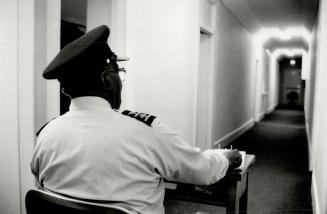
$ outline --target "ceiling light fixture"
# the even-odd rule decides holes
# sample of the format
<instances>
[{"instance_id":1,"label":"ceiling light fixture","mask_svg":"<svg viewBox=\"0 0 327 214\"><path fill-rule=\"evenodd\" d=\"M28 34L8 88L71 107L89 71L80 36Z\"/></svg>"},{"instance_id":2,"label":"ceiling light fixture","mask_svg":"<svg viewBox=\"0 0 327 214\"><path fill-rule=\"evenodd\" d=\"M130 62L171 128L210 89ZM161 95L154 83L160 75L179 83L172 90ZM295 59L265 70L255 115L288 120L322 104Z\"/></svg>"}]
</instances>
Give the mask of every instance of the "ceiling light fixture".
<instances>
[{"instance_id":1,"label":"ceiling light fixture","mask_svg":"<svg viewBox=\"0 0 327 214\"><path fill-rule=\"evenodd\" d=\"M268 40L269 39L274 38L278 38L282 40L289 40L294 37L302 38L306 41L309 42L311 37L311 35L309 31L304 27L290 27L292 28L287 28L283 30L282 30L278 28L263 28L257 32L256 37L257 42L261 43L262 44Z\"/></svg>"},{"instance_id":2,"label":"ceiling light fixture","mask_svg":"<svg viewBox=\"0 0 327 214\"><path fill-rule=\"evenodd\" d=\"M279 37L280 37L281 40L286 41L291 39L291 37L288 33L287 35L287 32L282 32L284 33L281 33Z\"/></svg>"},{"instance_id":3,"label":"ceiling light fixture","mask_svg":"<svg viewBox=\"0 0 327 214\"><path fill-rule=\"evenodd\" d=\"M289 50L289 48L286 52L286 55L289 57L294 57L295 56L295 52L293 50Z\"/></svg>"}]
</instances>

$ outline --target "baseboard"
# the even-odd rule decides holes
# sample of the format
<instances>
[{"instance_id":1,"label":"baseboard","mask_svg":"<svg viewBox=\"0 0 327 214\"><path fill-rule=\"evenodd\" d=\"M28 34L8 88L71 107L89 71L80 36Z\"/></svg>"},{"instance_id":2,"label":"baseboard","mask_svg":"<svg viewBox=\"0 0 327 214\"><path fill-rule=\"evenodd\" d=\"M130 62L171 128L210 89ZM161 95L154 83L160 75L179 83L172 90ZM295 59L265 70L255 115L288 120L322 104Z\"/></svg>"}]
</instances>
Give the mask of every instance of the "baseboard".
<instances>
[{"instance_id":1,"label":"baseboard","mask_svg":"<svg viewBox=\"0 0 327 214\"><path fill-rule=\"evenodd\" d=\"M312 202L313 214L321 214L320 209L319 199L317 190L315 174L313 172L312 176L312 180L311 191Z\"/></svg>"},{"instance_id":2,"label":"baseboard","mask_svg":"<svg viewBox=\"0 0 327 214\"><path fill-rule=\"evenodd\" d=\"M226 146L238 137L248 130L252 127L253 127L254 123L254 119L251 119L245 123L238 128L226 135L220 139L214 142L214 148L218 148L220 145L220 148L224 148Z\"/></svg>"},{"instance_id":3,"label":"baseboard","mask_svg":"<svg viewBox=\"0 0 327 214\"><path fill-rule=\"evenodd\" d=\"M272 105L274 106L270 106L268 109L267 114L269 114L273 112L277 106L278 105Z\"/></svg>"},{"instance_id":4,"label":"baseboard","mask_svg":"<svg viewBox=\"0 0 327 214\"><path fill-rule=\"evenodd\" d=\"M261 113L258 117L256 121L258 122L262 120L265 116L265 115L264 111L263 113Z\"/></svg>"}]
</instances>

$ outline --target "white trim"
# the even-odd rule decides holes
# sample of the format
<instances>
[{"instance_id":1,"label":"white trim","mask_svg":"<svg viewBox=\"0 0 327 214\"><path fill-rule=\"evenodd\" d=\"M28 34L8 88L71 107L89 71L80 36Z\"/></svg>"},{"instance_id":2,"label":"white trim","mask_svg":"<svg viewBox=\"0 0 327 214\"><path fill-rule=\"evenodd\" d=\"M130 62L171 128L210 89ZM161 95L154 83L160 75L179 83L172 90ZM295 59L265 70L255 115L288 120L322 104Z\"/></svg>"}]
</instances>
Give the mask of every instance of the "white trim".
<instances>
[{"instance_id":1,"label":"white trim","mask_svg":"<svg viewBox=\"0 0 327 214\"><path fill-rule=\"evenodd\" d=\"M226 146L238 137L248 130L253 127L254 123L254 119L250 119L250 120L246 122L238 128L226 135L220 139L214 142L214 147L217 148L218 146L218 145L222 148Z\"/></svg>"},{"instance_id":2,"label":"white trim","mask_svg":"<svg viewBox=\"0 0 327 214\"><path fill-rule=\"evenodd\" d=\"M264 112L260 114L256 119L257 122L261 121L265 116L265 113Z\"/></svg>"},{"instance_id":3,"label":"white trim","mask_svg":"<svg viewBox=\"0 0 327 214\"><path fill-rule=\"evenodd\" d=\"M315 175L313 172L312 177L312 183L311 190L312 202L313 214L321 214L320 210L320 206L318 194L316 182Z\"/></svg>"},{"instance_id":4,"label":"white trim","mask_svg":"<svg viewBox=\"0 0 327 214\"><path fill-rule=\"evenodd\" d=\"M61 9L61 0L47 0L46 9L46 64L52 61L57 54L60 50L60 31ZM51 120L56 117L60 116L60 86L57 80L47 81L46 82L46 109L47 121Z\"/></svg>"},{"instance_id":5,"label":"white trim","mask_svg":"<svg viewBox=\"0 0 327 214\"><path fill-rule=\"evenodd\" d=\"M208 59L207 92L207 108L206 110L207 132L203 134L207 135L205 145L211 148L213 139L213 128L214 100L215 78L215 69L216 49L216 40L217 42L216 35L216 5L211 5L212 10L212 23L211 30L204 27L199 24L200 32L205 32L208 36ZM194 138L196 142L195 142L198 147L197 143L198 135L197 137L198 132L197 123L199 111L198 106L198 94L196 100L196 109L195 114L196 112L195 119L196 117L195 126L196 129ZM196 85L197 83L196 89L197 87L197 95L199 92L199 79L197 78ZM199 46L198 53L200 54L200 43L199 41ZM199 37L200 42L200 36ZM196 74L199 75L199 73Z\"/></svg>"},{"instance_id":6,"label":"white trim","mask_svg":"<svg viewBox=\"0 0 327 214\"><path fill-rule=\"evenodd\" d=\"M215 85L215 61L216 55L215 51L216 43L216 34L213 34L209 36L209 52L208 79L208 105L207 114L208 112L207 119L207 125L208 129L207 133L208 139L207 137L207 142L212 142L213 131L213 127L214 103L214 97L215 91L214 93L215 88L214 83ZM214 21L213 22L214 29L212 30L215 31L216 22ZM214 10L213 18L214 17L216 17L216 14Z\"/></svg>"},{"instance_id":7,"label":"white trim","mask_svg":"<svg viewBox=\"0 0 327 214\"><path fill-rule=\"evenodd\" d=\"M275 109L277 106L278 105L273 105L269 107L267 113L268 114L272 113Z\"/></svg>"},{"instance_id":8,"label":"white trim","mask_svg":"<svg viewBox=\"0 0 327 214\"><path fill-rule=\"evenodd\" d=\"M30 161L33 154L35 137L34 132L35 134L35 87L34 81L35 69L35 45L37 40L35 38L35 7L36 2L33 0L18 0L18 42L17 63L18 67L17 72L18 73L17 80L18 81L17 88L17 95L18 101L17 105L18 115L17 122L18 120L18 150L19 178L20 200L20 204L21 214L25 214L25 195L28 190L34 186L34 179L30 169Z\"/></svg>"},{"instance_id":9,"label":"white trim","mask_svg":"<svg viewBox=\"0 0 327 214\"><path fill-rule=\"evenodd\" d=\"M255 116L254 120L256 121L254 122L259 122L265 117L265 113L263 112L260 114Z\"/></svg>"},{"instance_id":10,"label":"white trim","mask_svg":"<svg viewBox=\"0 0 327 214\"><path fill-rule=\"evenodd\" d=\"M196 142L196 146L205 149L211 148L212 144L212 134L213 120L212 122L213 114L214 86L214 52L215 42L213 34L204 34L207 38L203 41L199 41L199 64L203 56L207 61L207 69L201 70L199 65L197 84L196 110L196 137L195 135ZM207 53L202 53L202 45L205 45L204 50ZM201 100L200 97L203 97L206 96L206 100ZM208 87L203 87L202 85L206 85ZM202 78L198 77L202 76ZM201 145L198 144L201 143Z\"/></svg>"},{"instance_id":11,"label":"white trim","mask_svg":"<svg viewBox=\"0 0 327 214\"><path fill-rule=\"evenodd\" d=\"M209 51L208 80L208 114L207 121L208 119L207 125L208 129L207 136L208 136L207 141L211 143L212 142L213 134L213 125L214 121L213 120L214 116L214 111L215 81L215 61L217 57L216 50L216 46L217 40L216 35L217 37L216 28L216 9L217 11L216 5L212 5L213 9L214 8L212 16L213 19L212 24L212 29L214 33L213 34L209 36Z\"/></svg>"},{"instance_id":12,"label":"white trim","mask_svg":"<svg viewBox=\"0 0 327 214\"><path fill-rule=\"evenodd\" d=\"M310 171L314 170L313 169L313 166L311 158L311 153L312 155L311 150L312 152L311 145L310 132L309 125L307 121L308 121L307 118L306 114L305 116L305 124L306 134L307 140L308 154L309 170Z\"/></svg>"}]
</instances>

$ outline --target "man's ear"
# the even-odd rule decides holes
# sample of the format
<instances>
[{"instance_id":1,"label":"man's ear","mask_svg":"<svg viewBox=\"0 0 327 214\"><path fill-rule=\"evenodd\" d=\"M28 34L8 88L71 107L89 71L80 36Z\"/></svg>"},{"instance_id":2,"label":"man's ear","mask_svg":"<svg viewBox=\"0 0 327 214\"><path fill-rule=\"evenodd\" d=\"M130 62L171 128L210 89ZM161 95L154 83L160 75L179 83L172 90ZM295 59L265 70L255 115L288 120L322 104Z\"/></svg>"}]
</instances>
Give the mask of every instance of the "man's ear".
<instances>
[{"instance_id":1,"label":"man's ear","mask_svg":"<svg viewBox=\"0 0 327 214\"><path fill-rule=\"evenodd\" d=\"M112 80L112 78L110 78L110 74L109 73L111 72L105 71L103 73L102 71L101 78L103 85L104 89L108 90L113 85Z\"/></svg>"},{"instance_id":2,"label":"man's ear","mask_svg":"<svg viewBox=\"0 0 327 214\"><path fill-rule=\"evenodd\" d=\"M104 89L109 90L121 90L121 81L118 73L106 71L104 71L101 76L102 81L103 83Z\"/></svg>"},{"instance_id":3,"label":"man's ear","mask_svg":"<svg viewBox=\"0 0 327 214\"><path fill-rule=\"evenodd\" d=\"M108 71L104 71L102 74L101 78L103 83L103 87L104 91L103 92L107 98L113 109L119 109L121 102L121 92L122 86L118 73Z\"/></svg>"}]
</instances>

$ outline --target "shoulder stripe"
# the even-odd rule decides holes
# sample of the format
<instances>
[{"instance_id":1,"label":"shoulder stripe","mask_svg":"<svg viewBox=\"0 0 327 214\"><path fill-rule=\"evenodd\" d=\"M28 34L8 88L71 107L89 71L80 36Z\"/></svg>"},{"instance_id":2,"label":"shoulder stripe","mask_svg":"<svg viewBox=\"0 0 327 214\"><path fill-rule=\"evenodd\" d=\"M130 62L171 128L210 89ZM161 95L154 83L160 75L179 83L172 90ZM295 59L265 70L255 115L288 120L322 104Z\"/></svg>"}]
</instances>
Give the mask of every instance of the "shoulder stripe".
<instances>
[{"instance_id":1,"label":"shoulder stripe","mask_svg":"<svg viewBox=\"0 0 327 214\"><path fill-rule=\"evenodd\" d=\"M138 120L144 123L149 126L151 126L153 121L155 120L156 116L151 115L146 113L134 112L128 110L124 110L122 113L122 114Z\"/></svg>"}]
</instances>

